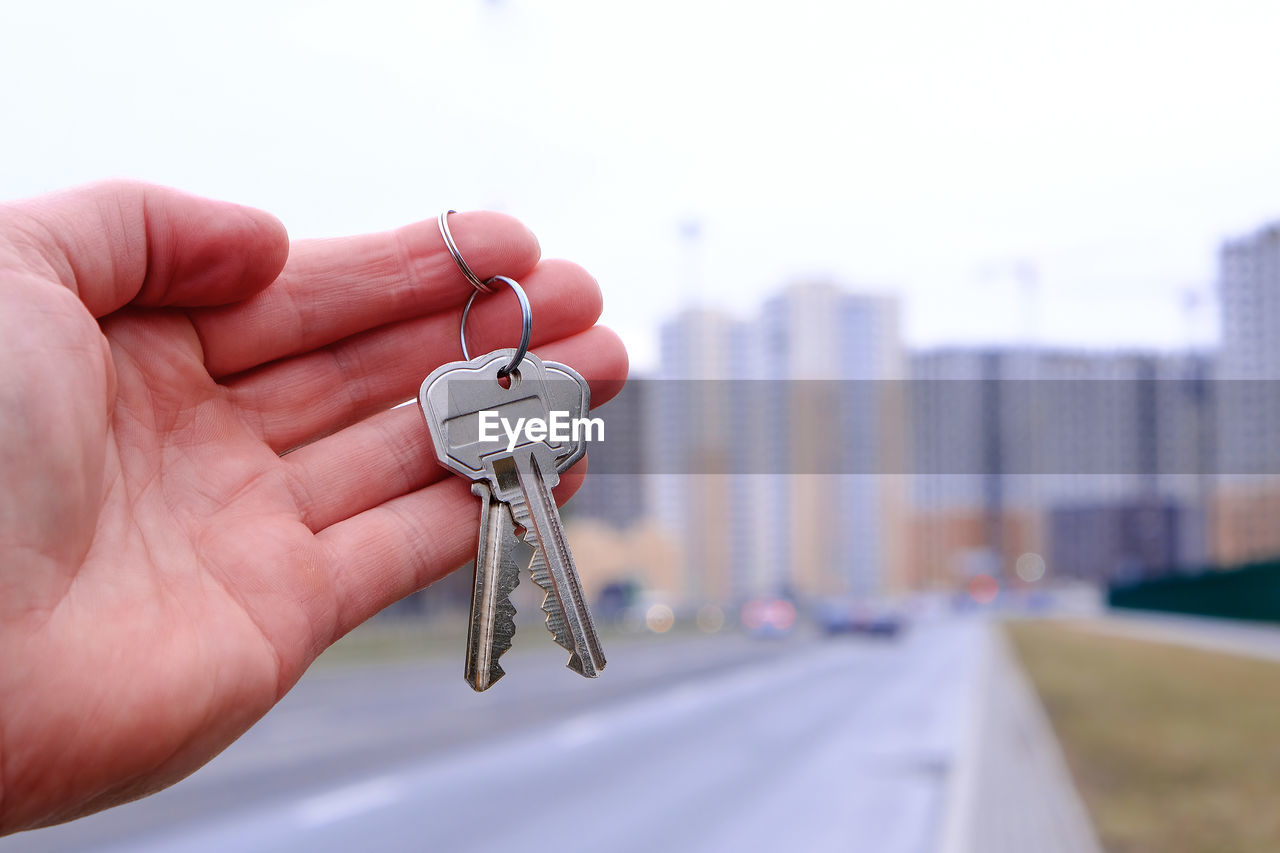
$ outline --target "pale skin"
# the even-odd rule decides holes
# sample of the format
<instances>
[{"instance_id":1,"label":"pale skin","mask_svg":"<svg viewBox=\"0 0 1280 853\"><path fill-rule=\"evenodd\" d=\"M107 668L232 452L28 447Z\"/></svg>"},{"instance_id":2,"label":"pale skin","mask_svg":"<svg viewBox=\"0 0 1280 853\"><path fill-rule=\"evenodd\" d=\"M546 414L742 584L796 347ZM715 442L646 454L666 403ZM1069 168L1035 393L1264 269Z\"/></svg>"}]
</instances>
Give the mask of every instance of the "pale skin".
<instances>
[{"instance_id":1,"label":"pale skin","mask_svg":"<svg viewBox=\"0 0 1280 853\"><path fill-rule=\"evenodd\" d=\"M265 213L150 186L114 182L0 206L0 834L60 822L154 792L190 774L237 738L284 695L321 651L372 614L467 562L475 547L479 508L466 483L438 467L419 411L391 406L412 396L433 367L460 358L457 322L471 287L453 265L432 219L383 234L290 243L281 223ZM476 274L515 276L533 303L533 351L573 366L589 380L597 404L616 394L626 373L626 353L615 334L595 324L602 302L595 279L573 263L540 260L536 238L509 216L479 212L451 216L454 238ZM513 345L519 316L510 293L479 300L467 325L473 354ZM563 501L581 480L570 473L556 494Z\"/></svg>"}]
</instances>

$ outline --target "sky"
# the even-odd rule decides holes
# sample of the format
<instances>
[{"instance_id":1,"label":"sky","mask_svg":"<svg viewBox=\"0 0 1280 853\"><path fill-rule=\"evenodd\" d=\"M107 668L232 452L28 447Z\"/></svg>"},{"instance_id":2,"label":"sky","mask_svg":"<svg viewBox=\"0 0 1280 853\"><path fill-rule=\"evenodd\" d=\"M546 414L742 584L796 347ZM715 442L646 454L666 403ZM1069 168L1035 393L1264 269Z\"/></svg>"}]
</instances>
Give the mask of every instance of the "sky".
<instances>
[{"instance_id":1,"label":"sky","mask_svg":"<svg viewBox=\"0 0 1280 853\"><path fill-rule=\"evenodd\" d=\"M433 217L442 209L494 208L516 215L537 232L546 255L574 259L595 273L605 292L605 322L620 332L641 369L654 363L658 324L686 307L716 307L745 317L787 282L828 277L854 290L901 295L906 339L912 346L1033 341L1060 345L1175 348L1212 343L1217 333L1213 292L1219 243L1280 218L1279 4L1271 2L1040 2L992 0L752 3L513 0L170 3L57 1L3 6L0 16L0 197L18 197L103 177L135 177L265 208L281 217L295 238L359 233Z\"/></svg>"}]
</instances>

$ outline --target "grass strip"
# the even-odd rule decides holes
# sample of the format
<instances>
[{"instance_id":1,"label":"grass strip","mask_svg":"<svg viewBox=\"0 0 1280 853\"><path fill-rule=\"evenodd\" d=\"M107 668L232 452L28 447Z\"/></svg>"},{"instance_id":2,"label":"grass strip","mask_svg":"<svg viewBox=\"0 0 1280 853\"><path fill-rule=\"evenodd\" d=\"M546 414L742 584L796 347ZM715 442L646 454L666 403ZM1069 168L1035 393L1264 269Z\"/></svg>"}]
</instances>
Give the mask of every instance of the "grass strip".
<instances>
[{"instance_id":1,"label":"grass strip","mask_svg":"<svg viewBox=\"0 0 1280 853\"><path fill-rule=\"evenodd\" d=\"M1084 625L1068 622L1030 621L1007 623L1008 634L1051 719L1069 765L1105 848L1113 853L1186 853L1280 851L1280 664L1219 653L1092 632Z\"/></svg>"}]
</instances>

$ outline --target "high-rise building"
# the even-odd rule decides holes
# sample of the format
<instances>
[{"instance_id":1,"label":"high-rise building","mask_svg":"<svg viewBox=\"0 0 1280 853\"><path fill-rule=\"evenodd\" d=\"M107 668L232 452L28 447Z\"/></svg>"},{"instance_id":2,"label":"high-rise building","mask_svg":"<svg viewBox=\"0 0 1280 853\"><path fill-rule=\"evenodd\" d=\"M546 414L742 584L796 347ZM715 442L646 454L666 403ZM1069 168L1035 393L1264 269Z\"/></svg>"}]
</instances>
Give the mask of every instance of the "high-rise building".
<instances>
[{"instance_id":1,"label":"high-rise building","mask_svg":"<svg viewBox=\"0 0 1280 853\"><path fill-rule=\"evenodd\" d=\"M1203 473L1211 464L1211 409L1203 391L1207 362L1202 356L1132 352L1114 353L1043 349L979 349L958 348L917 354L913 359L912 408L914 564L924 585L951 583L977 570L1008 578L1022 553L1085 554L1051 538L1085 530L1084 518L1101 530L1114 511L1142 517L1141 507L1173 507L1178 541L1161 551L1160 569L1172 561L1199 562L1205 557L1204 506L1207 500ZM1064 521L1049 530L1048 518L1053 512ZM1088 574L1073 557L1072 575ZM1119 565L1132 556L1117 557L1106 565ZM1100 563L1094 578L1110 572Z\"/></svg>"},{"instance_id":2,"label":"high-rise building","mask_svg":"<svg viewBox=\"0 0 1280 853\"><path fill-rule=\"evenodd\" d=\"M759 322L765 376L781 383L771 409L784 419L774 432L791 460L788 476L772 481L771 489L785 491L771 503L784 509L788 525L784 541L791 587L803 597L838 595L871 596L902 586L905 495L903 489L905 415L895 388L906 372L897 298L848 292L831 282L796 283L766 303Z\"/></svg>"},{"instance_id":3,"label":"high-rise building","mask_svg":"<svg viewBox=\"0 0 1280 853\"><path fill-rule=\"evenodd\" d=\"M1280 514L1280 400L1280 223L1272 223L1248 235L1225 242L1220 251L1218 284L1221 307L1221 348L1216 395L1218 399L1218 457L1219 487L1215 502L1214 547L1217 562L1230 564L1271 557L1280 552L1280 526L1274 522Z\"/></svg>"},{"instance_id":4,"label":"high-rise building","mask_svg":"<svg viewBox=\"0 0 1280 853\"><path fill-rule=\"evenodd\" d=\"M1064 506L1050 509L1047 516L1048 544L1047 563L1056 579L1073 578L1100 583L1131 582L1164 575L1181 568L1203 566L1204 554L1188 551L1188 546L1195 541L1204 521L1198 508L1169 500L1147 498L1140 500Z\"/></svg>"},{"instance_id":5,"label":"high-rise building","mask_svg":"<svg viewBox=\"0 0 1280 853\"><path fill-rule=\"evenodd\" d=\"M1273 223L1249 235L1225 242L1220 250L1218 288L1221 307L1222 334L1219 377L1230 380L1253 379L1280 379L1280 223Z\"/></svg>"},{"instance_id":6,"label":"high-rise building","mask_svg":"<svg viewBox=\"0 0 1280 853\"><path fill-rule=\"evenodd\" d=\"M878 381L902 378L904 365L896 300L851 294L828 282L792 286L766 303L759 317L741 321L716 312L688 311L662 327L662 367L653 392L655 449L667 462L651 493L653 513L678 535L682 548L689 598L735 603L759 595L793 594L802 597L876 593L897 583L902 547L902 477L881 476L903 452L902 414L887 404Z\"/></svg>"},{"instance_id":7,"label":"high-rise building","mask_svg":"<svg viewBox=\"0 0 1280 853\"><path fill-rule=\"evenodd\" d=\"M740 596L735 560L730 457L733 418L728 397L735 362L733 356L741 322L727 314L708 310L689 310L667 322L660 330L660 370L647 397L651 405L645 416L648 456L655 464L646 485L650 513L679 545L680 581L676 589L662 590L679 601L730 603Z\"/></svg>"}]
</instances>

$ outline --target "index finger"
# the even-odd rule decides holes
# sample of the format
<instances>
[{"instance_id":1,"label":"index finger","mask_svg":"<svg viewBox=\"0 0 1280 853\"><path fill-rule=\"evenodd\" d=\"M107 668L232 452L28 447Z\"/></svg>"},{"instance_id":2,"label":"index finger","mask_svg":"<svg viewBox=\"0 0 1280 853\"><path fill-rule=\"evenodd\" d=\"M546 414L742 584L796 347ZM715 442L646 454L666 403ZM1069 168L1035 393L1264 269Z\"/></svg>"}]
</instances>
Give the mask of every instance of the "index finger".
<instances>
[{"instance_id":1,"label":"index finger","mask_svg":"<svg viewBox=\"0 0 1280 853\"><path fill-rule=\"evenodd\" d=\"M294 242L283 272L271 285L243 302L191 312L191 318L203 346L206 366L215 378L235 373L284 357L301 354L384 324L430 314L460 305L474 292L446 249L435 218L379 234ZM517 220L503 214L484 211L454 214L449 227L463 257L482 280L499 273L519 279L535 267L541 253L535 236Z\"/></svg>"}]
</instances>

